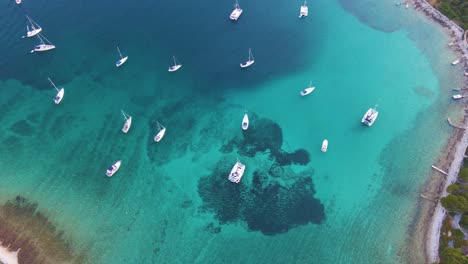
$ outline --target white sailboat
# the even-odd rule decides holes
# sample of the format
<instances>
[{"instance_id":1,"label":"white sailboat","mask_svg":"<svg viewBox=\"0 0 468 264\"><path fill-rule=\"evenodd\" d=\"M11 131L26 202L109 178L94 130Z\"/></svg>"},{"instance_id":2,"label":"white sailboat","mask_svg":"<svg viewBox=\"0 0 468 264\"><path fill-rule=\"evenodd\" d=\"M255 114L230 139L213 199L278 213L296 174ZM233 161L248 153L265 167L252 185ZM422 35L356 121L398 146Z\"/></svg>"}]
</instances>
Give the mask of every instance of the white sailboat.
<instances>
[{"instance_id":1,"label":"white sailboat","mask_svg":"<svg viewBox=\"0 0 468 264\"><path fill-rule=\"evenodd\" d=\"M300 13L299 18L300 18L308 16L308 7L306 1L307 0L304 0L304 4L302 5L300 9Z\"/></svg>"},{"instance_id":2,"label":"white sailboat","mask_svg":"<svg viewBox=\"0 0 468 264\"><path fill-rule=\"evenodd\" d=\"M121 52L118 46L117 45L118 54L119 52L120 59L115 63L116 67L120 67L122 65L127 61L128 57L129 56L123 57Z\"/></svg>"},{"instance_id":3,"label":"white sailboat","mask_svg":"<svg viewBox=\"0 0 468 264\"><path fill-rule=\"evenodd\" d=\"M62 100L64 95L64 89L63 87L59 89L52 81L49 77L48 79L49 81L55 89L56 89L57 93L55 97L53 99L55 103L55 104L59 104Z\"/></svg>"},{"instance_id":4,"label":"white sailboat","mask_svg":"<svg viewBox=\"0 0 468 264\"><path fill-rule=\"evenodd\" d=\"M35 46L33 50L31 50L31 54L32 53L36 51L47 51L53 49L55 49L55 47L49 40L39 33L38 32L37 36L39 39L41 43L40 44Z\"/></svg>"},{"instance_id":5,"label":"white sailboat","mask_svg":"<svg viewBox=\"0 0 468 264\"><path fill-rule=\"evenodd\" d=\"M181 64L177 64L176 57L174 56L173 55L174 65L169 67L168 70L170 72L174 72L181 68L182 66Z\"/></svg>"},{"instance_id":6,"label":"white sailboat","mask_svg":"<svg viewBox=\"0 0 468 264\"><path fill-rule=\"evenodd\" d=\"M247 111L244 115L242 122L242 128L243 130L247 130L249 125L249 121Z\"/></svg>"},{"instance_id":7,"label":"white sailboat","mask_svg":"<svg viewBox=\"0 0 468 264\"><path fill-rule=\"evenodd\" d=\"M326 139L324 139L322 143L321 151L324 152L326 152L328 147L328 140Z\"/></svg>"},{"instance_id":8,"label":"white sailboat","mask_svg":"<svg viewBox=\"0 0 468 264\"><path fill-rule=\"evenodd\" d=\"M16 4L19 4L17 5L21 4L22 1L20 0L15 0Z\"/></svg>"},{"instance_id":9,"label":"white sailboat","mask_svg":"<svg viewBox=\"0 0 468 264\"><path fill-rule=\"evenodd\" d=\"M118 161L114 163L114 164L109 167L108 168L106 172L106 176L111 177L118 171L121 165L121 160L118 160Z\"/></svg>"},{"instance_id":10,"label":"white sailboat","mask_svg":"<svg viewBox=\"0 0 468 264\"><path fill-rule=\"evenodd\" d=\"M121 109L121 111L124 117L125 121L124 125L122 129L123 133L127 133L129 130L131 126L132 122L132 117L127 114Z\"/></svg>"},{"instance_id":11,"label":"white sailboat","mask_svg":"<svg viewBox=\"0 0 468 264\"><path fill-rule=\"evenodd\" d=\"M300 92L301 97L302 96L305 96L309 94L315 90L315 88L316 87L312 86L312 81L310 81L309 85L310 86L306 88Z\"/></svg>"},{"instance_id":12,"label":"white sailboat","mask_svg":"<svg viewBox=\"0 0 468 264\"><path fill-rule=\"evenodd\" d=\"M373 108L368 109L364 116L363 117L361 121L364 124L368 126L372 126L376 119L377 119L379 112L376 110L377 106L376 106Z\"/></svg>"},{"instance_id":13,"label":"white sailboat","mask_svg":"<svg viewBox=\"0 0 468 264\"><path fill-rule=\"evenodd\" d=\"M228 177L229 180L234 183L239 183L242 178L243 175L245 170L245 166L246 165L242 164L238 159L236 163L233 167Z\"/></svg>"},{"instance_id":14,"label":"white sailboat","mask_svg":"<svg viewBox=\"0 0 468 264\"><path fill-rule=\"evenodd\" d=\"M158 126L159 131L155 136L154 138L155 142L158 142L164 137L166 130L167 129L158 122L156 122Z\"/></svg>"},{"instance_id":15,"label":"white sailboat","mask_svg":"<svg viewBox=\"0 0 468 264\"><path fill-rule=\"evenodd\" d=\"M26 18L27 18L29 23L27 23L27 37L32 37L36 35L42 31L42 28L34 21L28 16L26 14Z\"/></svg>"},{"instance_id":16,"label":"white sailboat","mask_svg":"<svg viewBox=\"0 0 468 264\"><path fill-rule=\"evenodd\" d=\"M240 63L240 67L242 68L246 68L250 66L254 63L254 58L250 48L249 49L249 56L247 61L242 63Z\"/></svg>"},{"instance_id":17,"label":"white sailboat","mask_svg":"<svg viewBox=\"0 0 468 264\"><path fill-rule=\"evenodd\" d=\"M230 19L234 21L237 21L238 19L241 15L243 11L240 7L237 0L236 1L236 2L234 6L234 9L230 15Z\"/></svg>"}]
</instances>

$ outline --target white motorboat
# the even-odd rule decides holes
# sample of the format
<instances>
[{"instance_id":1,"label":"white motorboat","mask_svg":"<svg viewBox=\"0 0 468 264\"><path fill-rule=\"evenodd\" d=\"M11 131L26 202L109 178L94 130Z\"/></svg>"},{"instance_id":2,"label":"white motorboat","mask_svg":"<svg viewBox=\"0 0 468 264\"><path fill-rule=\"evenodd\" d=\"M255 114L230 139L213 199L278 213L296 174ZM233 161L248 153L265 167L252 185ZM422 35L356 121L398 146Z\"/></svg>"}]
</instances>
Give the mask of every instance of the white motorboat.
<instances>
[{"instance_id":1,"label":"white motorboat","mask_svg":"<svg viewBox=\"0 0 468 264\"><path fill-rule=\"evenodd\" d=\"M462 95L458 94L454 95L452 95L452 98L455 100L461 99L464 97Z\"/></svg>"},{"instance_id":2,"label":"white motorboat","mask_svg":"<svg viewBox=\"0 0 468 264\"><path fill-rule=\"evenodd\" d=\"M328 140L326 139L324 139L322 143L321 151L324 152L326 152L328 147Z\"/></svg>"},{"instance_id":3,"label":"white motorboat","mask_svg":"<svg viewBox=\"0 0 468 264\"><path fill-rule=\"evenodd\" d=\"M42 31L42 28L28 16L25 17L27 18L29 23L27 25L27 37L32 37L36 35Z\"/></svg>"},{"instance_id":4,"label":"white motorboat","mask_svg":"<svg viewBox=\"0 0 468 264\"><path fill-rule=\"evenodd\" d=\"M22 1L20 0L14 0L17 2L15 3L19 5L20 4L21 4Z\"/></svg>"},{"instance_id":5,"label":"white motorboat","mask_svg":"<svg viewBox=\"0 0 468 264\"><path fill-rule=\"evenodd\" d=\"M182 66L181 64L177 64L176 57L174 56L173 55L174 65L169 67L168 70L170 72L174 72L181 68Z\"/></svg>"},{"instance_id":6,"label":"white motorboat","mask_svg":"<svg viewBox=\"0 0 468 264\"><path fill-rule=\"evenodd\" d=\"M243 130L247 130L249 125L249 122L248 115L249 114L245 113L242 121L242 128Z\"/></svg>"},{"instance_id":7,"label":"white motorboat","mask_svg":"<svg viewBox=\"0 0 468 264\"><path fill-rule=\"evenodd\" d=\"M376 110L377 106L376 107L368 109L368 110L363 117L361 122L366 125L368 126L372 126L376 119L377 119L379 112Z\"/></svg>"},{"instance_id":8,"label":"white motorboat","mask_svg":"<svg viewBox=\"0 0 468 264\"><path fill-rule=\"evenodd\" d=\"M167 129L158 122L156 122L158 126L159 131L158 132L155 136L154 138L155 142L158 142L164 137L166 130Z\"/></svg>"},{"instance_id":9,"label":"white motorboat","mask_svg":"<svg viewBox=\"0 0 468 264\"><path fill-rule=\"evenodd\" d=\"M124 125L122 129L123 133L127 133L129 130L131 126L132 122L132 117L127 114L121 109L121 111L124 117L125 121Z\"/></svg>"},{"instance_id":10,"label":"white motorboat","mask_svg":"<svg viewBox=\"0 0 468 264\"><path fill-rule=\"evenodd\" d=\"M50 78L48 78L49 81L55 89L56 89L57 93L55 97L53 99L55 103L55 104L59 104L62 100L64 95L64 89L63 87L59 89L60 88L57 88L55 84L54 84Z\"/></svg>"},{"instance_id":11,"label":"white motorboat","mask_svg":"<svg viewBox=\"0 0 468 264\"><path fill-rule=\"evenodd\" d=\"M121 160L119 160L116 162L107 169L106 174L108 177L112 177L119 169L121 165Z\"/></svg>"},{"instance_id":12,"label":"white motorboat","mask_svg":"<svg viewBox=\"0 0 468 264\"><path fill-rule=\"evenodd\" d=\"M53 49L55 49L55 47L49 40L39 33L38 32L37 36L39 39L41 43L40 44L35 46L33 50L31 50L31 54L32 53L36 51L47 51Z\"/></svg>"},{"instance_id":13,"label":"white motorboat","mask_svg":"<svg viewBox=\"0 0 468 264\"><path fill-rule=\"evenodd\" d=\"M310 81L309 87L306 88L300 92L301 97L302 96L305 96L311 93L315 90L315 87L312 86L312 81Z\"/></svg>"},{"instance_id":14,"label":"white motorboat","mask_svg":"<svg viewBox=\"0 0 468 264\"><path fill-rule=\"evenodd\" d=\"M237 21L238 19L241 15L243 11L240 7L237 0L236 1L236 2L234 6L234 9L230 15L230 19L234 21Z\"/></svg>"},{"instance_id":15,"label":"white motorboat","mask_svg":"<svg viewBox=\"0 0 468 264\"><path fill-rule=\"evenodd\" d=\"M254 58L250 48L249 49L249 56L247 61L242 63L240 63L240 67L242 68L246 68L250 66L254 63Z\"/></svg>"},{"instance_id":16,"label":"white motorboat","mask_svg":"<svg viewBox=\"0 0 468 264\"><path fill-rule=\"evenodd\" d=\"M228 178L231 182L235 183L239 183L241 180L245 170L245 166L246 165L242 164L238 159L236 163L233 167L230 173Z\"/></svg>"},{"instance_id":17,"label":"white motorboat","mask_svg":"<svg viewBox=\"0 0 468 264\"><path fill-rule=\"evenodd\" d=\"M116 67L120 67L122 65L127 61L128 57L129 56L123 57L121 52L118 46L117 45L118 54L119 52L120 59L115 63Z\"/></svg>"},{"instance_id":18,"label":"white motorboat","mask_svg":"<svg viewBox=\"0 0 468 264\"><path fill-rule=\"evenodd\" d=\"M304 0L304 4L302 5L300 9L300 13L299 18L300 18L308 16L308 7L306 1L307 0Z\"/></svg>"}]
</instances>

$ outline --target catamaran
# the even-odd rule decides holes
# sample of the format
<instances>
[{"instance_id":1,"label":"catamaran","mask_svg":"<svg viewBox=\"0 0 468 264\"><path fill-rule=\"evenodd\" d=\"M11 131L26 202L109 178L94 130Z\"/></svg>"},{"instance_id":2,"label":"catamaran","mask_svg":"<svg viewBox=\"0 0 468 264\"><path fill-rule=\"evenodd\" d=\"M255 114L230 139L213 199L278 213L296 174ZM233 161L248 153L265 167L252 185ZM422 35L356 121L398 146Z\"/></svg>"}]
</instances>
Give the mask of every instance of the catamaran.
<instances>
[{"instance_id":1,"label":"catamaran","mask_svg":"<svg viewBox=\"0 0 468 264\"><path fill-rule=\"evenodd\" d=\"M363 117L361 122L366 125L371 127L377 118L379 113L376 109L378 107L376 106L373 108L368 109L368 110Z\"/></svg>"},{"instance_id":2,"label":"catamaran","mask_svg":"<svg viewBox=\"0 0 468 264\"><path fill-rule=\"evenodd\" d=\"M32 37L36 35L42 31L42 28L28 16L26 14L26 18L27 18L29 23L27 25L27 37Z\"/></svg>"},{"instance_id":3,"label":"catamaran","mask_svg":"<svg viewBox=\"0 0 468 264\"><path fill-rule=\"evenodd\" d=\"M238 19L241 15L243 11L240 7L237 0L236 1L236 2L234 6L234 9L230 15L230 19L234 21L237 21Z\"/></svg>"},{"instance_id":4,"label":"catamaran","mask_svg":"<svg viewBox=\"0 0 468 264\"><path fill-rule=\"evenodd\" d=\"M254 58L250 48L249 49L249 56L247 61L242 63L240 63L240 67L242 68L246 68L250 66L254 63Z\"/></svg>"},{"instance_id":5,"label":"catamaran","mask_svg":"<svg viewBox=\"0 0 468 264\"><path fill-rule=\"evenodd\" d=\"M14 0L17 2L15 3L19 5L20 3L21 5L21 0Z\"/></svg>"},{"instance_id":6,"label":"catamaran","mask_svg":"<svg viewBox=\"0 0 468 264\"><path fill-rule=\"evenodd\" d=\"M41 43L41 44L35 46L33 50L31 50L31 54L32 53L36 51L47 51L53 49L55 49L55 47L49 40L39 33L38 32L37 36L39 39Z\"/></svg>"},{"instance_id":7,"label":"catamaran","mask_svg":"<svg viewBox=\"0 0 468 264\"><path fill-rule=\"evenodd\" d=\"M64 95L64 89L63 87L59 89L56 86L49 77L48 79L49 81L55 89L56 89L57 93L55 97L53 99L55 103L55 104L59 104L62 100Z\"/></svg>"},{"instance_id":8,"label":"catamaran","mask_svg":"<svg viewBox=\"0 0 468 264\"><path fill-rule=\"evenodd\" d=\"M166 130L167 129L158 122L156 122L158 126L159 131L155 136L154 138L155 142L158 142L164 137Z\"/></svg>"},{"instance_id":9,"label":"catamaran","mask_svg":"<svg viewBox=\"0 0 468 264\"><path fill-rule=\"evenodd\" d=\"M121 165L121 160L119 160L116 162L107 169L106 174L108 177L112 177L119 169Z\"/></svg>"},{"instance_id":10,"label":"catamaran","mask_svg":"<svg viewBox=\"0 0 468 264\"><path fill-rule=\"evenodd\" d=\"M178 70L178 69L182 67L182 65L181 64L177 64L176 59L175 55L174 57L173 55L174 65L169 67L168 70L170 72L174 72Z\"/></svg>"},{"instance_id":11,"label":"catamaran","mask_svg":"<svg viewBox=\"0 0 468 264\"><path fill-rule=\"evenodd\" d=\"M300 94L301 96L305 96L309 94L314 91L315 87L312 86L312 81L310 81L309 86L310 87L306 88L300 92Z\"/></svg>"},{"instance_id":12,"label":"catamaran","mask_svg":"<svg viewBox=\"0 0 468 264\"><path fill-rule=\"evenodd\" d=\"M322 143L321 151L324 152L326 152L328 147L328 140L326 139L324 139Z\"/></svg>"},{"instance_id":13,"label":"catamaran","mask_svg":"<svg viewBox=\"0 0 468 264\"><path fill-rule=\"evenodd\" d=\"M122 129L123 133L127 133L129 130L131 126L132 122L132 117L127 114L121 109L121 111L124 117L125 121L124 125Z\"/></svg>"},{"instance_id":14,"label":"catamaran","mask_svg":"<svg viewBox=\"0 0 468 264\"><path fill-rule=\"evenodd\" d=\"M244 173L245 169L245 165L243 164L242 164L238 159L236 163L233 167L228 177L229 180L234 183L239 183Z\"/></svg>"},{"instance_id":15,"label":"catamaran","mask_svg":"<svg viewBox=\"0 0 468 264\"><path fill-rule=\"evenodd\" d=\"M306 3L306 0L304 0L304 4L302 5L300 9L300 13L299 18L305 17L308 16L308 7Z\"/></svg>"},{"instance_id":16,"label":"catamaran","mask_svg":"<svg viewBox=\"0 0 468 264\"><path fill-rule=\"evenodd\" d=\"M247 113L245 113L242 121L242 128L243 130L247 130L249 125L249 121Z\"/></svg>"},{"instance_id":17,"label":"catamaran","mask_svg":"<svg viewBox=\"0 0 468 264\"><path fill-rule=\"evenodd\" d=\"M119 52L120 59L115 63L116 67L119 67L127 61L128 57L129 56L123 57L121 52L118 46L117 45L118 54Z\"/></svg>"}]
</instances>

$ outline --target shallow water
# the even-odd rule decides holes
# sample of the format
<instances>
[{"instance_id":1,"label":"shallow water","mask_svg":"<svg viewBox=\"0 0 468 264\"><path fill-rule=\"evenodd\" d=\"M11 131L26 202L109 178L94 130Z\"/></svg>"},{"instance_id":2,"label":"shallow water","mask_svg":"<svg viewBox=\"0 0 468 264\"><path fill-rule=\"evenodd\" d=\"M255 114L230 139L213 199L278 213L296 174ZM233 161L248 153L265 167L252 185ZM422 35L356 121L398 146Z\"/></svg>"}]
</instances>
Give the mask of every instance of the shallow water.
<instances>
[{"instance_id":1,"label":"shallow water","mask_svg":"<svg viewBox=\"0 0 468 264\"><path fill-rule=\"evenodd\" d=\"M0 62L0 114L0 167L0 200L5 201L20 195L39 204L39 209L68 237L77 253L86 254L90 263L246 262L251 263L390 263L407 262L406 244L417 203L418 191L450 132L445 121L446 115L457 115L456 104L450 105L450 91L457 83L456 72L447 64L454 55L444 50L448 40L440 29L411 10L394 7L393 3L367 4L365 0L346 2L328 1L309 4L309 18L297 19L300 3L293 4L275 0L269 4L248 2L240 3L245 12L236 24L228 20L232 2L205 2L141 1L136 5L123 1L79 2L41 1L25 2L20 6L5 2L0 10L0 43L9 49ZM24 14L28 14L44 28L44 34L58 49L42 54L28 53L37 40L21 38L24 28ZM227 174L238 157L248 168L239 186L227 182ZM365 111L377 103L380 115L373 127L361 126L360 120ZM48 75L66 90L61 105L53 105L54 91L47 82ZM121 107L134 118L129 134L122 134ZM105 169L118 158L123 161L121 169L110 179L105 176ZM247 57L248 47L253 49L255 64L244 71L237 65ZM152 139L157 131L156 120L168 128L164 139L156 144ZM174 54L184 66L176 74L166 72ZM130 59L119 69L113 65L118 58L116 44ZM310 79L317 88L310 96L301 97L298 92L308 85ZM244 110L250 114L250 127L245 133L240 128ZM320 151L321 141L326 138L330 141L327 154ZM389 11L384 20L375 13Z\"/></svg>"}]
</instances>

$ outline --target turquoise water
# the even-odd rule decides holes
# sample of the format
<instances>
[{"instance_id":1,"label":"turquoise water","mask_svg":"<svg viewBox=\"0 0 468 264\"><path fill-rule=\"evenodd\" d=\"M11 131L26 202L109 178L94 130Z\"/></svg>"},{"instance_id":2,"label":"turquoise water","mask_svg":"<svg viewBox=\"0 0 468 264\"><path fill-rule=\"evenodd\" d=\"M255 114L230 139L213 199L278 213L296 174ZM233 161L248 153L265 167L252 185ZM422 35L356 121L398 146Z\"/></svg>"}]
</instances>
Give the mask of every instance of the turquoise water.
<instances>
[{"instance_id":1,"label":"turquoise water","mask_svg":"<svg viewBox=\"0 0 468 264\"><path fill-rule=\"evenodd\" d=\"M123 1L82 1L78 3L25 0L22 6L2 2L0 42L6 48L0 63L0 132L0 167L0 201L6 201L20 194L35 203L71 242L76 253L87 255L89 263L397 263L408 261L408 239L417 209L418 192L450 131L445 125L447 115L457 115L457 104L450 105L450 91L458 81L448 63L455 56L444 49L448 40L441 30L414 12L394 7L392 2L352 1L342 4L337 1L314 2L309 5L309 18L297 19L300 4L274 0L268 3L241 2L244 13L236 24L227 19L232 7L230 2L208 2L140 1L136 4ZM26 13L44 27L44 34L58 49L42 54L29 54L36 40L22 38ZM227 174L237 158L247 165L241 184L233 185L227 181ZM367 108L379 104L379 118L371 128L362 127L360 120ZM65 97L60 105L52 104L54 93L47 81L48 76L65 89ZM121 107L134 118L129 134L122 134ZM247 57L248 48L252 48L256 62L251 68L242 71L237 65ZM118 158L123 162L121 169L110 179L105 176L105 169ZM128 62L118 69L113 65L117 59L116 44L129 56ZM168 128L162 142L153 143L157 120ZM184 66L176 74L166 72L174 54ZM308 85L310 79L317 88L310 96L300 98L299 91ZM248 132L242 132L240 124L245 110L249 113L251 122ZM319 152L324 137L330 141L328 153Z\"/></svg>"}]
</instances>

